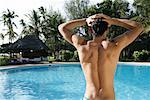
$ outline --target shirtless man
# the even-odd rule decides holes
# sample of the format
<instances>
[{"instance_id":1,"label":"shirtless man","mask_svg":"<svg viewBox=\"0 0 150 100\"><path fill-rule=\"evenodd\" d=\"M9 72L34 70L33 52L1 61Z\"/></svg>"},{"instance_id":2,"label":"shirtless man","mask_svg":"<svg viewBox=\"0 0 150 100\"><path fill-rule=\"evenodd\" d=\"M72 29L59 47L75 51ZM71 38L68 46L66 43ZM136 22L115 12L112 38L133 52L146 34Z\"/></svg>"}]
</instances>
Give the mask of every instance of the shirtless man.
<instances>
[{"instance_id":1,"label":"shirtless man","mask_svg":"<svg viewBox=\"0 0 150 100\"><path fill-rule=\"evenodd\" d=\"M114 76L116 68L120 53L122 50L124 48L135 40L138 36L143 30L143 29L142 25L134 21L123 19L110 18L109 16L102 14L96 14L88 18L84 19L80 19L69 21L60 25L59 26L58 28L62 36L77 49L79 56L80 61L82 68L86 81L86 88L84 98L84 100L115 100L114 85ZM71 30L79 26L83 26L87 24L92 30L92 32L93 40L86 41L83 37L78 36L71 32ZM128 31L119 36L118 36L111 40L107 40L106 34L107 32L108 27L112 25L116 25L121 26L127 29L128 29Z\"/></svg>"}]
</instances>

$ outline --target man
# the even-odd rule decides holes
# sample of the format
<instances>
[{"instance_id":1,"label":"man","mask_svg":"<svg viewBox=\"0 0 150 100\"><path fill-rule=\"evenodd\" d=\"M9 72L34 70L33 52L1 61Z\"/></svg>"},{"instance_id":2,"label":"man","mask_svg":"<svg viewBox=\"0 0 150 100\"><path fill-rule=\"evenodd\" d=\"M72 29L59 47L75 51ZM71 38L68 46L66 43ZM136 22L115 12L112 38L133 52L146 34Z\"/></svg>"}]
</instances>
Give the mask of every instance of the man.
<instances>
[{"instance_id":1,"label":"man","mask_svg":"<svg viewBox=\"0 0 150 100\"><path fill-rule=\"evenodd\" d=\"M114 85L114 76L116 68L120 53L122 50L124 48L135 40L138 36L143 30L143 29L142 25L134 21L132 21L124 19L120 19L110 18L109 16L102 14L96 14L86 19L79 19L70 21L62 24L58 27L60 32L63 37L77 49L79 56L80 61L86 81L86 88L84 98L84 100L115 100ZM83 37L78 36L75 34L71 32L71 30L79 26L83 26L87 24L88 25L92 32L93 40L86 41ZM108 27L112 25L117 25L128 29L128 31L119 36L118 36L111 40L107 40L106 34L108 30Z\"/></svg>"}]
</instances>

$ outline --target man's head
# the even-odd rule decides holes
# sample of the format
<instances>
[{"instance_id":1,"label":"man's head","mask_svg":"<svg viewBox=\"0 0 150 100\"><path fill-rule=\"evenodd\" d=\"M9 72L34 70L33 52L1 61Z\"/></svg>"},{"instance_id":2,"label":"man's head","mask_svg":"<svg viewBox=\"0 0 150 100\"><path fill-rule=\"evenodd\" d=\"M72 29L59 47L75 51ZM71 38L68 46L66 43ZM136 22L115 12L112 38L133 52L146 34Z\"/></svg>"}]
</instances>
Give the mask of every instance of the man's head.
<instances>
[{"instance_id":1,"label":"man's head","mask_svg":"<svg viewBox=\"0 0 150 100\"><path fill-rule=\"evenodd\" d=\"M102 18L101 19L97 19L93 22L91 26L92 32L92 34L96 37L102 36L106 31L108 28L108 24L105 20L104 22Z\"/></svg>"}]
</instances>

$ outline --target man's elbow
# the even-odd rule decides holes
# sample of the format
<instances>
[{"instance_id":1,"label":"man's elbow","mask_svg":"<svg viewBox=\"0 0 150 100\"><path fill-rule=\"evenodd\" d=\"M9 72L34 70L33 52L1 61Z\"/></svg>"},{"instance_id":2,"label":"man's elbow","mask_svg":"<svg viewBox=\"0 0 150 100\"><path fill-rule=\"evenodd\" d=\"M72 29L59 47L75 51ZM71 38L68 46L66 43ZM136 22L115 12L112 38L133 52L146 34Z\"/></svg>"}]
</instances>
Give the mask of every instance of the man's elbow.
<instances>
[{"instance_id":1,"label":"man's elbow","mask_svg":"<svg viewBox=\"0 0 150 100\"><path fill-rule=\"evenodd\" d=\"M141 23L140 30L141 28L141 32L145 31L144 30L144 28L142 24Z\"/></svg>"},{"instance_id":2,"label":"man's elbow","mask_svg":"<svg viewBox=\"0 0 150 100\"><path fill-rule=\"evenodd\" d=\"M140 23L138 23L137 28L140 32L143 32L144 30L144 28L142 24Z\"/></svg>"},{"instance_id":3,"label":"man's elbow","mask_svg":"<svg viewBox=\"0 0 150 100\"><path fill-rule=\"evenodd\" d=\"M59 32L62 32L63 31L64 25L62 24L61 23L58 27Z\"/></svg>"}]
</instances>

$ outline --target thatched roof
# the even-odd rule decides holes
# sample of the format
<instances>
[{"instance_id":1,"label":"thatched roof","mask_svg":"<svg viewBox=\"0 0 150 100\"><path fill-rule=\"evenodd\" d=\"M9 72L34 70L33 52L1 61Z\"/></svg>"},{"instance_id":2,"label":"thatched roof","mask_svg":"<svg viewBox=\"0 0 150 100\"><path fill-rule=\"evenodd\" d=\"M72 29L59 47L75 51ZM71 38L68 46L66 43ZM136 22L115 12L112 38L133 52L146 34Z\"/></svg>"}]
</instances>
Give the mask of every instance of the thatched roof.
<instances>
[{"instance_id":1,"label":"thatched roof","mask_svg":"<svg viewBox=\"0 0 150 100\"><path fill-rule=\"evenodd\" d=\"M15 52L26 51L33 50L34 51L38 51L45 50L46 51L50 49L41 41L43 40L40 40L38 36L32 35L28 35L23 38L19 39L15 42L11 44L4 48L7 50Z\"/></svg>"},{"instance_id":2,"label":"thatched roof","mask_svg":"<svg viewBox=\"0 0 150 100\"><path fill-rule=\"evenodd\" d=\"M48 50L49 48L40 40L38 36L32 35L28 35L23 38L18 40L14 43L12 44L11 48L22 50L36 50L34 51L39 50Z\"/></svg>"},{"instance_id":3,"label":"thatched roof","mask_svg":"<svg viewBox=\"0 0 150 100\"><path fill-rule=\"evenodd\" d=\"M9 50L9 46L13 43L6 43L8 44L4 44L0 45L0 53L7 53Z\"/></svg>"}]
</instances>

